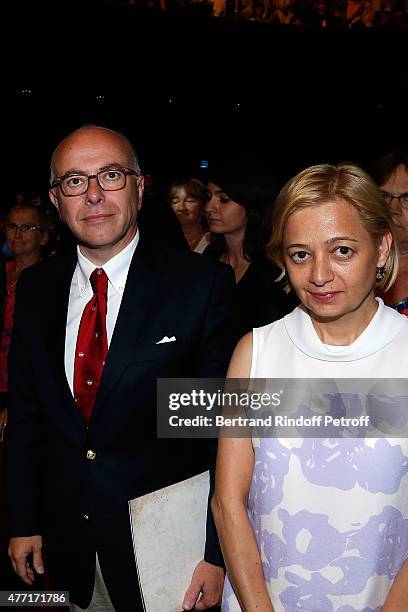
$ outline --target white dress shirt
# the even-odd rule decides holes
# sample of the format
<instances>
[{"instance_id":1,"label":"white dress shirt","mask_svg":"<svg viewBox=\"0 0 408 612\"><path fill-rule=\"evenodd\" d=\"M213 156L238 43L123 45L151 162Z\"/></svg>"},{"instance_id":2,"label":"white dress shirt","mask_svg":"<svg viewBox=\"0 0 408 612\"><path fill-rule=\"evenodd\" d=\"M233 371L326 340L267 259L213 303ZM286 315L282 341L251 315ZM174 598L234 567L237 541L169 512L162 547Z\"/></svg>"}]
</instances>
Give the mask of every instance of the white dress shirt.
<instances>
[{"instance_id":1,"label":"white dress shirt","mask_svg":"<svg viewBox=\"0 0 408 612\"><path fill-rule=\"evenodd\" d=\"M98 267L86 258L77 246L78 261L73 276L70 289L65 342L65 368L67 380L73 395L73 389L75 354L77 338L82 315L86 305L94 295L90 281L91 273ZM135 250L139 241L139 230L132 241L119 253L103 265L103 269L108 277L107 311L106 324L108 348L111 341L120 307L130 265Z\"/></svg>"}]
</instances>

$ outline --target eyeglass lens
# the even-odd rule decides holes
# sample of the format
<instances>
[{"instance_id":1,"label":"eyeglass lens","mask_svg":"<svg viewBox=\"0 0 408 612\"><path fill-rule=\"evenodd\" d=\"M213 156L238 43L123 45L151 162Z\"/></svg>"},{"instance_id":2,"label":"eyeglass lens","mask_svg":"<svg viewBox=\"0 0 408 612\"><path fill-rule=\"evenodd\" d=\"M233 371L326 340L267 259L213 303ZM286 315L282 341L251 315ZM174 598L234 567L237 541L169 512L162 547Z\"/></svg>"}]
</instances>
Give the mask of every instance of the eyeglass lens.
<instances>
[{"instance_id":1,"label":"eyeglass lens","mask_svg":"<svg viewBox=\"0 0 408 612\"><path fill-rule=\"evenodd\" d=\"M391 203L394 200L398 200L398 202L402 205L408 205L408 193L404 193L399 195L395 195L387 192L382 192L382 194L384 198L387 203Z\"/></svg>"},{"instance_id":2,"label":"eyeglass lens","mask_svg":"<svg viewBox=\"0 0 408 612\"><path fill-rule=\"evenodd\" d=\"M111 191L123 189L126 183L126 175L123 171L116 169L108 169L100 172L95 175L70 175L61 180L61 185L64 195L81 195L87 191L89 186L89 181L92 179L96 179L102 190Z\"/></svg>"},{"instance_id":3,"label":"eyeglass lens","mask_svg":"<svg viewBox=\"0 0 408 612\"><path fill-rule=\"evenodd\" d=\"M7 223L5 228L9 231L13 231L15 232L18 230L24 233L39 230L38 226L27 224L18 225L13 223Z\"/></svg>"}]
</instances>

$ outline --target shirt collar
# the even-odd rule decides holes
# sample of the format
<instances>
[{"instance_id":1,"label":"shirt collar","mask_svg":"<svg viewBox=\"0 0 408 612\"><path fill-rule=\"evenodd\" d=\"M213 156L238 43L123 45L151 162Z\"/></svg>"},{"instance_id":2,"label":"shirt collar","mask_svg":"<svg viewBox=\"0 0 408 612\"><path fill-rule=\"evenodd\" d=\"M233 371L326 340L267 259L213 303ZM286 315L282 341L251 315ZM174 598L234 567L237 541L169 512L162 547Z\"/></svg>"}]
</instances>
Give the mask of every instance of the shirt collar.
<instances>
[{"instance_id":1,"label":"shirt collar","mask_svg":"<svg viewBox=\"0 0 408 612\"><path fill-rule=\"evenodd\" d=\"M313 358L325 361L336 361L341 362L354 361L365 358L381 350L391 342L402 330L408 323L407 317L384 305L383 301L377 297L378 307L376 312L366 328L352 344L347 346L334 348L324 344L320 339L314 327L309 314L299 307L283 318L287 334L300 351Z\"/></svg>"},{"instance_id":2,"label":"shirt collar","mask_svg":"<svg viewBox=\"0 0 408 612\"><path fill-rule=\"evenodd\" d=\"M125 286L130 265L132 258L138 244L140 236L138 229L136 235L126 247L102 266L107 275L110 283L116 292L123 293ZM77 273L77 277L79 294L82 295L87 288L91 274L98 267L84 256L80 250L79 246L77 246L77 256L78 260Z\"/></svg>"}]
</instances>

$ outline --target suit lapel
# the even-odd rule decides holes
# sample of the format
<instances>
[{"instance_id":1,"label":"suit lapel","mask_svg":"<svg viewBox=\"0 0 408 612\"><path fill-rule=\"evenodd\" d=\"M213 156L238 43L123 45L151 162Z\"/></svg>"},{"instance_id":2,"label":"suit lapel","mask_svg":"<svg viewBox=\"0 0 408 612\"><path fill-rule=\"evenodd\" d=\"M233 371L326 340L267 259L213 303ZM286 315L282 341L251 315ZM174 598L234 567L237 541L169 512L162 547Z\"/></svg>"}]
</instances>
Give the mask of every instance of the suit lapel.
<instances>
[{"instance_id":1,"label":"suit lapel","mask_svg":"<svg viewBox=\"0 0 408 612\"><path fill-rule=\"evenodd\" d=\"M143 244L139 244L133 257L129 270L126 285L102 377L93 412L92 419L95 417L101 407L108 398L128 364L137 350L138 342L152 317L153 312L160 302L162 288L161 275L156 266L154 253L149 253Z\"/></svg>"}]
</instances>

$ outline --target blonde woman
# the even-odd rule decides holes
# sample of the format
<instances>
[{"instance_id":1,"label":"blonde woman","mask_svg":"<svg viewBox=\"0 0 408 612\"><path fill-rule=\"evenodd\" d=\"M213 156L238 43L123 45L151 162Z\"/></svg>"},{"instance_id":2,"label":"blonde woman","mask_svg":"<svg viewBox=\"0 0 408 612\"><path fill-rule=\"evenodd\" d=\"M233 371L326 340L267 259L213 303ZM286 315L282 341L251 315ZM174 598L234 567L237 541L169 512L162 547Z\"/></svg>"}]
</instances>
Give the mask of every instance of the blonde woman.
<instances>
[{"instance_id":1,"label":"blonde woman","mask_svg":"<svg viewBox=\"0 0 408 612\"><path fill-rule=\"evenodd\" d=\"M216 490L212 505L228 573L224 594L223 611L314 612L406 612L408 606L408 440L404 439L303 439L263 438L243 439L222 438L219 443ZM230 364L229 378L368 378L408 378L408 320L375 297L375 287L389 288L397 275L398 258L392 218L377 187L361 169L350 164L313 166L300 173L287 183L278 196L274 230L268 246L269 252L287 271L289 282L302 304L280 320L247 334L237 345Z\"/></svg>"}]
</instances>

